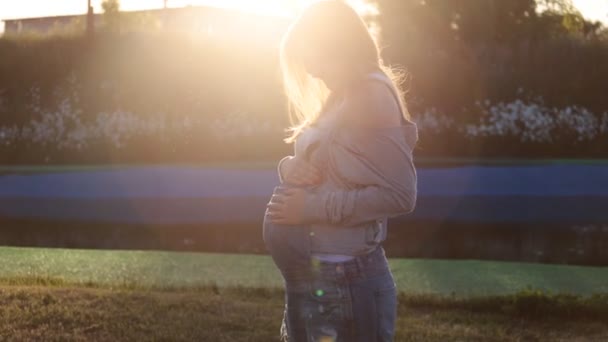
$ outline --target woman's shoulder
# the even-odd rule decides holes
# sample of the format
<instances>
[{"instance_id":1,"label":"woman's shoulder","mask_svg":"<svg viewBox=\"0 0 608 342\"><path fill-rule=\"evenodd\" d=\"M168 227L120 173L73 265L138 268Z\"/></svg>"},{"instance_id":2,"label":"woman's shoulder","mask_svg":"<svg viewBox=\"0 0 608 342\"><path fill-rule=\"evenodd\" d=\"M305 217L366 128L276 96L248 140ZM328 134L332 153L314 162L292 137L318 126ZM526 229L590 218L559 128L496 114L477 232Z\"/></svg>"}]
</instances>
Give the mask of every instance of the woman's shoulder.
<instances>
[{"instance_id":1,"label":"woman's shoulder","mask_svg":"<svg viewBox=\"0 0 608 342\"><path fill-rule=\"evenodd\" d=\"M393 89L391 89L391 84L385 81L372 78L368 78L350 87L346 93L343 109L342 118L346 124L356 126L383 127L391 127L400 125L402 113L400 106Z\"/></svg>"}]
</instances>

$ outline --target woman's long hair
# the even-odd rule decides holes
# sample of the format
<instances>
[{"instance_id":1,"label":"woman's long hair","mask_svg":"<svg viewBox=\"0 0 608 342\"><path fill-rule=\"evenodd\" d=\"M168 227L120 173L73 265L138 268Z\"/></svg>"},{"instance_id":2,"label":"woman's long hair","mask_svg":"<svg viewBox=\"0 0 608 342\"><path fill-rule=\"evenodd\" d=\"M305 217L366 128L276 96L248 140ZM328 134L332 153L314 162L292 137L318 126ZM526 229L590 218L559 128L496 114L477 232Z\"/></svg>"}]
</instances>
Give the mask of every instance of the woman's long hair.
<instances>
[{"instance_id":1,"label":"woman's long hair","mask_svg":"<svg viewBox=\"0 0 608 342\"><path fill-rule=\"evenodd\" d=\"M292 134L283 141L292 144L303 129L315 122L318 118L331 93L322 80L312 77L305 67L311 56L328 64L342 77L346 85L374 70L381 70L389 77L395 90L399 95L399 103L405 116L409 119L400 87L402 76L383 63L377 43L364 21L351 6L343 0L323 0L314 3L305 9L284 35L280 50L280 63L285 91L288 99L290 127L286 130Z\"/></svg>"}]
</instances>

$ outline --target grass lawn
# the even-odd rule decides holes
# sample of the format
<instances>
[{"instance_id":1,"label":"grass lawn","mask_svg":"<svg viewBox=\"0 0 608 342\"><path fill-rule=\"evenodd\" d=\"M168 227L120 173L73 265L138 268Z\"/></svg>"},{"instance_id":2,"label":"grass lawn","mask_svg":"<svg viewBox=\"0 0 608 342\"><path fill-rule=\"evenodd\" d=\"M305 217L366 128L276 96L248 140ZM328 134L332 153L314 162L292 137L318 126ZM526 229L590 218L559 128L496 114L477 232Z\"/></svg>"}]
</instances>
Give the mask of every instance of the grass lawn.
<instances>
[{"instance_id":1,"label":"grass lawn","mask_svg":"<svg viewBox=\"0 0 608 342\"><path fill-rule=\"evenodd\" d=\"M19 341L247 341L278 341L283 308L283 294L277 290L236 288L204 288L196 290L158 291L73 287L68 285L44 287L36 286L5 286L0 287L0 339ZM401 294L399 298L398 318L395 341L604 341L608 339L608 327L601 315L576 310L569 314L562 310L555 311L558 315L551 315L551 309L538 313L533 310L506 310L513 301L497 299L477 305L463 305L457 302L419 299Z\"/></svg>"},{"instance_id":2,"label":"grass lawn","mask_svg":"<svg viewBox=\"0 0 608 342\"><path fill-rule=\"evenodd\" d=\"M0 340L39 341L278 341L279 327L284 305L280 276L268 256L146 251L113 251L0 247ZM391 259L390 263L400 291L396 341L608 341L608 268L497 262Z\"/></svg>"},{"instance_id":3,"label":"grass lawn","mask_svg":"<svg viewBox=\"0 0 608 342\"><path fill-rule=\"evenodd\" d=\"M262 288L282 288L282 280L270 257L265 255L249 255L148 251L121 251L0 247L0 281L5 283L19 279L52 279L73 284L97 284L107 286L161 288L199 287L208 285L257 287ZM424 294L447 295L459 297L501 295L512 294L528 288L538 289L550 293L567 293L579 295L589 295L595 293L608 293L608 267L593 267L465 260L459 261L411 259L389 259L390 264L399 290L411 294Z\"/></svg>"}]
</instances>

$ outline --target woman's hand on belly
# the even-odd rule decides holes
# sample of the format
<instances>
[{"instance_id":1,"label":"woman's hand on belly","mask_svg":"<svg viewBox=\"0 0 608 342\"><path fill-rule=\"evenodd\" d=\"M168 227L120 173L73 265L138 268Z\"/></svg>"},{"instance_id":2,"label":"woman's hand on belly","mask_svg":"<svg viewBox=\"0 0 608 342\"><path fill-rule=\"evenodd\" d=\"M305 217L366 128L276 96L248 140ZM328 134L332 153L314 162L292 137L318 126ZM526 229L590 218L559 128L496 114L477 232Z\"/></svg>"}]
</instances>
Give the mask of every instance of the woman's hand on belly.
<instances>
[{"instance_id":1,"label":"woman's hand on belly","mask_svg":"<svg viewBox=\"0 0 608 342\"><path fill-rule=\"evenodd\" d=\"M307 190L299 188L287 188L283 193L277 194L273 194L269 203L267 204L268 212L271 221L275 224L280 224L295 225L304 223L304 208L306 199L308 195Z\"/></svg>"}]
</instances>

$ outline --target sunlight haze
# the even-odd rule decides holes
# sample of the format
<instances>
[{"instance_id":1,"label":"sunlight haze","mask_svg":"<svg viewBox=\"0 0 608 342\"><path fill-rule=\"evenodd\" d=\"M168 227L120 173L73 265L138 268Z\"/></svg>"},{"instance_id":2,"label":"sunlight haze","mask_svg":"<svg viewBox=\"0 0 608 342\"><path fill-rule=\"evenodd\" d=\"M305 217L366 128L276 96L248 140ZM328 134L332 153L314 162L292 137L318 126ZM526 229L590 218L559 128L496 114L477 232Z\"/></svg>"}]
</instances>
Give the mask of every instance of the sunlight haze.
<instances>
[{"instance_id":1,"label":"sunlight haze","mask_svg":"<svg viewBox=\"0 0 608 342\"><path fill-rule=\"evenodd\" d=\"M82 14L86 12L87 0L63 0L59 2L51 2L43 0L30 0L8 1L0 1L0 20L37 17ZM168 0L168 7L203 6L210 6L235 9L260 14L282 16L292 15L295 10L315 0ZM121 10L128 11L163 8L163 0L120 0ZM348 0L360 13L377 13L376 7L369 5L367 0ZM103 0L92 0L95 13L102 13L101 4ZM0 22L0 34L4 29L4 25Z\"/></svg>"},{"instance_id":2,"label":"sunlight haze","mask_svg":"<svg viewBox=\"0 0 608 342\"><path fill-rule=\"evenodd\" d=\"M82 14L86 12L87 0L66 0L58 1L36 0L25 0L11 1L5 0L0 2L0 20L8 19L64 15ZM312 0L169 0L168 7L182 7L190 5L206 5L218 7L231 8L268 15L290 15L295 9L304 5ZM608 0L573 0L574 4L587 19L598 20L608 24ZM127 11L158 8L162 8L164 0L121 0L121 9ZM365 0L352 1L361 12L375 11L365 4ZM101 6L102 0L92 0L96 14L102 12ZM0 26L0 33L4 27L3 22Z\"/></svg>"}]
</instances>

